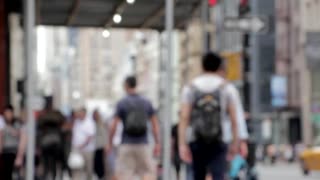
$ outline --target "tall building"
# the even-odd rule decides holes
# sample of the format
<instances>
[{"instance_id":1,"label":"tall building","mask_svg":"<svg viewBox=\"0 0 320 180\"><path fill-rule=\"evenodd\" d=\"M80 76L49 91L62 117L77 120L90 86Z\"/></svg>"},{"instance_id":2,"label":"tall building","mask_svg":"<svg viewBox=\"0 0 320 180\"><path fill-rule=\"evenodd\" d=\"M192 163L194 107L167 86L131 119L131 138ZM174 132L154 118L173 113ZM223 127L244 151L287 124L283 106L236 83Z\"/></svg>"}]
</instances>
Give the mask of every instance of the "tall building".
<instances>
[{"instance_id":1,"label":"tall building","mask_svg":"<svg viewBox=\"0 0 320 180\"><path fill-rule=\"evenodd\" d=\"M276 70L277 74L287 77L288 81L288 98L289 106L297 108L301 115L302 123L301 127L303 136L303 141L308 144L312 143L314 136L318 136L320 131L319 131L320 115L320 89L318 78L319 80L320 56L320 23L317 19L319 16L320 1L316 0L306 0L302 1L298 0L286 0L282 1L277 1L277 51Z\"/></svg>"}]
</instances>

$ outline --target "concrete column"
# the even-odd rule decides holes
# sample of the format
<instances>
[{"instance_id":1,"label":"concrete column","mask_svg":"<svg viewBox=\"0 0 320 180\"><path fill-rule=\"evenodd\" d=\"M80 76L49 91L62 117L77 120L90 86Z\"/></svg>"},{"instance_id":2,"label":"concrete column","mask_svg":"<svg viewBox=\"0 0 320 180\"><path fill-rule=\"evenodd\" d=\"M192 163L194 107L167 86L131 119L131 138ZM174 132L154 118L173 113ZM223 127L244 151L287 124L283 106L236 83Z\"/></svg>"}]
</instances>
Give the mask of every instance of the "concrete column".
<instances>
[{"instance_id":1,"label":"concrete column","mask_svg":"<svg viewBox=\"0 0 320 180\"><path fill-rule=\"evenodd\" d=\"M8 101L9 99L8 95L9 83L8 78L9 80L8 73L8 69L9 70L8 66L9 60L8 62L7 50L8 46L7 42L7 27L8 29L7 22L7 15L5 7L5 2L4 0L0 0L0 83L0 112L5 105Z\"/></svg>"}]
</instances>

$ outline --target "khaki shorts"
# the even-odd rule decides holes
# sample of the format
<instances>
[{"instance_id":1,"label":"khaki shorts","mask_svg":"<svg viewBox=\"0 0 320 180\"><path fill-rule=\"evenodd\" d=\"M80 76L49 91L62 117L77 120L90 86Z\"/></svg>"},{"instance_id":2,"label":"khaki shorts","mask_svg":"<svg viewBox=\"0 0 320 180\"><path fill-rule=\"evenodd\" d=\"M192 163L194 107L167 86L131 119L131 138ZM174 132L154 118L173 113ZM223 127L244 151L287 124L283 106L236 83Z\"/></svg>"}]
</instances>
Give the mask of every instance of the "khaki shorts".
<instances>
[{"instance_id":1,"label":"khaki shorts","mask_svg":"<svg viewBox=\"0 0 320 180\"><path fill-rule=\"evenodd\" d=\"M118 150L117 158L116 163L116 174L119 180L132 180L134 176L135 177L137 176L141 178L148 176L147 180L148 179L156 179L156 164L153 158L151 146L147 145L121 145Z\"/></svg>"}]
</instances>

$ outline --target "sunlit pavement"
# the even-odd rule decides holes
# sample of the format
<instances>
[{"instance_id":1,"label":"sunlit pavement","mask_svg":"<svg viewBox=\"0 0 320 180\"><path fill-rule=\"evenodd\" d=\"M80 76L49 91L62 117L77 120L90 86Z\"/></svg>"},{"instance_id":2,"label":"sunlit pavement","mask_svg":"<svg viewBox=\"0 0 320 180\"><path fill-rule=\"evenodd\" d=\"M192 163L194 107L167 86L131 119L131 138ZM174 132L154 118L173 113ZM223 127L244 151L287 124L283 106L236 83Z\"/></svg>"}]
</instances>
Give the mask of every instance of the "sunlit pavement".
<instances>
[{"instance_id":1,"label":"sunlit pavement","mask_svg":"<svg viewBox=\"0 0 320 180\"><path fill-rule=\"evenodd\" d=\"M267 164L258 166L259 176L259 180L319 180L320 178L320 172L311 172L309 176L305 176L303 175L300 167L299 164L292 164L278 163L274 165Z\"/></svg>"}]
</instances>

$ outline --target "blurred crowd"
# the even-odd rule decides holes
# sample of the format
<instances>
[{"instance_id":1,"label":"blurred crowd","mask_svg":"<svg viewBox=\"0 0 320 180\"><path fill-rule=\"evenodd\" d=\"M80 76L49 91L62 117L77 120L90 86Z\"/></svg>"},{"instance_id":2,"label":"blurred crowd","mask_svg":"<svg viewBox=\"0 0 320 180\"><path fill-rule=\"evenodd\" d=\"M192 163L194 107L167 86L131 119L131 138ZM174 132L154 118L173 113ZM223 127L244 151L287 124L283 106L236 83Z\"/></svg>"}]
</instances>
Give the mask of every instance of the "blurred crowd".
<instances>
[{"instance_id":1,"label":"blurred crowd","mask_svg":"<svg viewBox=\"0 0 320 180\"><path fill-rule=\"evenodd\" d=\"M85 108L72 111L69 116L64 116L60 111L56 110L52 107L53 102L49 100L46 103L44 110L39 113L36 119L36 127L37 131L36 140L36 152L35 157L36 175L35 179L51 179L75 176L80 172L71 169L70 165L79 166L87 166L86 171L91 177L94 173L98 179L104 178L107 170L110 178L112 173L107 167L107 159L105 156L107 152L108 127L106 121L103 121L99 111L95 110L90 116ZM4 108L4 110L0 118L0 168L1 180L21 179L25 174L25 157L27 141L27 133L24 113L18 118L14 116L14 109L10 104ZM82 145L82 147L76 147L82 152L85 158L83 162L70 162L70 155L77 145Z\"/></svg>"}]
</instances>

